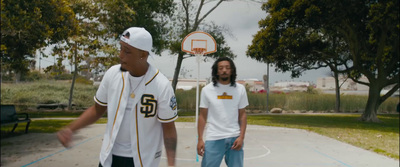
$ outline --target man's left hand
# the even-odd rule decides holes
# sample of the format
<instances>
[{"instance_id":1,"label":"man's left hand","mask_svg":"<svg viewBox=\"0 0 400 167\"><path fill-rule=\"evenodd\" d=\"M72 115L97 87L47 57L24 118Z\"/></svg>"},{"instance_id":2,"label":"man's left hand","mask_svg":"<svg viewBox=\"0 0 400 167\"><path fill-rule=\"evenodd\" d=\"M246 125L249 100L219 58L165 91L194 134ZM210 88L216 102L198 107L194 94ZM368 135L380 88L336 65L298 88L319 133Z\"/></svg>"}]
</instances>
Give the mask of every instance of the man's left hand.
<instances>
[{"instance_id":1,"label":"man's left hand","mask_svg":"<svg viewBox=\"0 0 400 167\"><path fill-rule=\"evenodd\" d=\"M243 144L243 139L239 137L238 137L233 144L231 148L232 149L236 150L240 150L242 148Z\"/></svg>"}]
</instances>

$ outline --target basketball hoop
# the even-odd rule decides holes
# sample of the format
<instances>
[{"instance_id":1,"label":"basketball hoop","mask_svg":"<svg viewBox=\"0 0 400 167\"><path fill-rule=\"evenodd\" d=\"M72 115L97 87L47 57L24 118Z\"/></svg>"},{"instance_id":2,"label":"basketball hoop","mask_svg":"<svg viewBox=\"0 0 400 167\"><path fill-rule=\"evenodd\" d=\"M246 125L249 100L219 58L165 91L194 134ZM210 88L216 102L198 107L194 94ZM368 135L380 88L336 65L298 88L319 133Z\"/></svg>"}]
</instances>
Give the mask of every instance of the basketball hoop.
<instances>
[{"instance_id":1,"label":"basketball hoop","mask_svg":"<svg viewBox=\"0 0 400 167\"><path fill-rule=\"evenodd\" d=\"M189 54L195 55L198 63L200 63L203 56L212 53L216 52L217 48L215 39L209 34L205 32L197 31L196 31L187 35L183 40L181 46L182 51L183 51Z\"/></svg>"},{"instance_id":2,"label":"basketball hoop","mask_svg":"<svg viewBox=\"0 0 400 167\"><path fill-rule=\"evenodd\" d=\"M203 56L204 55L216 52L217 51L217 47L215 39L209 34L204 32L198 31L189 34L183 39L181 47L182 51L196 56L198 65L197 81L196 96L196 120L195 125L197 130L198 119L199 99L198 101L199 95L199 83L200 67L200 63ZM197 153L196 156L196 162L200 161L199 160Z\"/></svg>"},{"instance_id":3,"label":"basketball hoop","mask_svg":"<svg viewBox=\"0 0 400 167\"><path fill-rule=\"evenodd\" d=\"M205 32L197 31L196 31L187 35L183 40L181 46L182 51L192 55L200 54L204 55L216 52L217 50L216 42L214 38L209 34Z\"/></svg>"}]
</instances>

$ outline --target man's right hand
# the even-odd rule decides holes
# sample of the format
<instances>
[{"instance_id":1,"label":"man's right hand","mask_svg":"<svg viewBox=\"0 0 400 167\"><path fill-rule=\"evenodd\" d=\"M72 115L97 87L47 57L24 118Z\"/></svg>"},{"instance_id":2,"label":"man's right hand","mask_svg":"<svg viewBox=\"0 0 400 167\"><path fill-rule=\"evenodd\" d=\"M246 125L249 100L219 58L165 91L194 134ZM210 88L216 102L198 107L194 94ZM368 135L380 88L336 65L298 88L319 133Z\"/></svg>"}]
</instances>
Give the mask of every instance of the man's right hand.
<instances>
[{"instance_id":1,"label":"man's right hand","mask_svg":"<svg viewBox=\"0 0 400 167\"><path fill-rule=\"evenodd\" d=\"M204 155L205 145L204 141L202 140L198 140L197 149L197 151L198 155L203 156Z\"/></svg>"},{"instance_id":2,"label":"man's right hand","mask_svg":"<svg viewBox=\"0 0 400 167\"><path fill-rule=\"evenodd\" d=\"M73 133L71 129L67 127L68 128L65 128L59 131L57 134L58 139L64 147L70 147L70 144L72 140L72 137Z\"/></svg>"},{"instance_id":3,"label":"man's right hand","mask_svg":"<svg viewBox=\"0 0 400 167\"><path fill-rule=\"evenodd\" d=\"M59 140L64 147L70 147L72 140L73 133L80 129L84 128L88 125L92 124L102 117L106 111L107 107L106 106L102 106L96 103L92 106L87 109L81 114L79 118L74 121L63 129L58 132L57 136Z\"/></svg>"}]
</instances>

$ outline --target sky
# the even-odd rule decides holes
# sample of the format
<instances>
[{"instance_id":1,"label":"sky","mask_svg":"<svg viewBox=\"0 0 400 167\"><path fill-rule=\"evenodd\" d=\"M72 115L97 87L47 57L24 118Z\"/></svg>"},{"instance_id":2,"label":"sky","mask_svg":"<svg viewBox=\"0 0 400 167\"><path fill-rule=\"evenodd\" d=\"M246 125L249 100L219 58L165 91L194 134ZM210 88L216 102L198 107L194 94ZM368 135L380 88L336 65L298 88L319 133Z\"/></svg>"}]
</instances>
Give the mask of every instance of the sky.
<instances>
[{"instance_id":1,"label":"sky","mask_svg":"<svg viewBox=\"0 0 400 167\"><path fill-rule=\"evenodd\" d=\"M207 22L213 21L218 25L225 26L229 28L233 37L228 35L225 36L228 45L237 56L234 60L237 70L237 79L241 80L250 79L256 79L262 81L263 75L267 74L267 66L265 63L261 63L246 56L247 47L251 44L253 37L259 29L258 22L266 17L266 12L261 10L261 4L259 3L246 1L228 1L220 4L205 20ZM323 69L306 71L303 75L298 78L291 78L289 73L275 72L274 66L270 65L269 72L269 83L272 84L276 82L295 81L302 81L316 83L317 78L326 77L329 75L329 69L325 68ZM149 63L160 69L161 72L168 78L173 78L175 68L177 59L177 55L171 55L167 52L163 52L160 56L154 56L154 58L149 58ZM197 78L198 64L195 57L191 57L183 60L182 66L181 68L187 71L186 78ZM208 61L200 63L200 79L205 79L211 77L211 66L215 60L209 58ZM54 57L42 58L41 65L42 68L54 63ZM216 4L212 2L205 5L202 11L202 15ZM67 69L71 68L69 63L64 63ZM36 66L38 67L39 61Z\"/></svg>"}]
</instances>

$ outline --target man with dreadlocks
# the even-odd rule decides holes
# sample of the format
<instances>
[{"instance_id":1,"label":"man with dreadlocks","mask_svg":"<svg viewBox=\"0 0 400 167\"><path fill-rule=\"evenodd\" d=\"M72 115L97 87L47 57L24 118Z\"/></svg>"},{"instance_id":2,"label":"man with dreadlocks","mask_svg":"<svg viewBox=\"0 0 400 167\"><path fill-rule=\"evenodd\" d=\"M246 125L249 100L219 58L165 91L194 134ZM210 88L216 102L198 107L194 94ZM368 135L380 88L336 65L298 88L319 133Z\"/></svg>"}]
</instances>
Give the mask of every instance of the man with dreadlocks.
<instances>
[{"instance_id":1,"label":"man with dreadlocks","mask_svg":"<svg viewBox=\"0 0 400 167\"><path fill-rule=\"evenodd\" d=\"M225 162L228 167L242 167L244 155L243 150L243 142L245 135L247 120L245 108L248 104L247 94L244 86L236 83L236 68L232 60L226 57L221 57L212 65L212 83L208 84L202 89L200 101L200 111L198 123L198 140L197 151L200 156L203 156L202 163L202 167L215 167L220 166L222 160L225 155ZM208 123L205 144L203 138L203 133L207 122Z\"/></svg>"}]
</instances>

